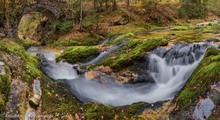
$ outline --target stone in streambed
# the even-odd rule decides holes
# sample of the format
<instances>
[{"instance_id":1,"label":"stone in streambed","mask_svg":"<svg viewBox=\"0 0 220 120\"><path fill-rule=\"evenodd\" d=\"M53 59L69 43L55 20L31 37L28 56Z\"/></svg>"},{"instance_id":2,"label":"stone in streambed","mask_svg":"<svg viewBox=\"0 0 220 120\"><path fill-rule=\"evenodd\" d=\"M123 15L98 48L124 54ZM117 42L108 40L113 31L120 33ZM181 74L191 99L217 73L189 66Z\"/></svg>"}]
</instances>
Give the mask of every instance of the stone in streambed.
<instances>
[{"instance_id":1,"label":"stone in streambed","mask_svg":"<svg viewBox=\"0 0 220 120\"><path fill-rule=\"evenodd\" d=\"M36 94L34 96L30 98L29 103L29 104L31 107L32 108L37 109L39 107L41 96Z\"/></svg>"},{"instance_id":2,"label":"stone in streambed","mask_svg":"<svg viewBox=\"0 0 220 120\"><path fill-rule=\"evenodd\" d=\"M90 71L86 73L85 76L87 79L93 79L99 76L99 73L95 71Z\"/></svg>"},{"instance_id":3,"label":"stone in streambed","mask_svg":"<svg viewBox=\"0 0 220 120\"><path fill-rule=\"evenodd\" d=\"M36 78L38 79L34 80L33 87L34 96L30 98L29 103L29 104L32 108L37 109L40 103L42 94L41 86L40 82L40 78Z\"/></svg>"},{"instance_id":4,"label":"stone in streambed","mask_svg":"<svg viewBox=\"0 0 220 120\"><path fill-rule=\"evenodd\" d=\"M4 63L0 61L0 75L2 75L6 74L5 68L4 67Z\"/></svg>"}]
</instances>

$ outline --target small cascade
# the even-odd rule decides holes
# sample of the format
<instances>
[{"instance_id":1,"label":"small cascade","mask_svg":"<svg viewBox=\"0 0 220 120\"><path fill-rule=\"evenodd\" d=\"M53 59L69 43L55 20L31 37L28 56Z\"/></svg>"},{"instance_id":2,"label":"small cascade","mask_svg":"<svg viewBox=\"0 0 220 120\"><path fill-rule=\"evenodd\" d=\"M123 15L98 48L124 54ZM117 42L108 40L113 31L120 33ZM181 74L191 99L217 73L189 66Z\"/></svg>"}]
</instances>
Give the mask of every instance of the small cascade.
<instances>
[{"instance_id":1,"label":"small cascade","mask_svg":"<svg viewBox=\"0 0 220 120\"><path fill-rule=\"evenodd\" d=\"M169 49L161 47L158 48L153 51L149 58L149 72L154 79L157 84L166 84L170 82L173 84L178 84L176 83L177 81L179 85L184 84L188 77L187 77L193 70L201 60L205 52L208 45L203 43L199 44L189 44L185 43L183 44L176 44L174 45L170 48ZM174 79L179 79L177 80Z\"/></svg>"},{"instance_id":2,"label":"small cascade","mask_svg":"<svg viewBox=\"0 0 220 120\"><path fill-rule=\"evenodd\" d=\"M113 46L107 50L102 52L103 53L98 54L100 55L90 61L79 65L81 67L95 64L99 62L104 58L108 56L108 54L116 50L121 46L123 45L115 45L117 46Z\"/></svg>"},{"instance_id":3,"label":"small cascade","mask_svg":"<svg viewBox=\"0 0 220 120\"><path fill-rule=\"evenodd\" d=\"M102 103L106 105L119 106L127 105L138 102L144 102L153 103L158 101L162 101L172 99L176 94L184 85L191 74L202 59L204 54L206 50L209 45L205 43L198 44L175 44L170 48L166 48L160 47L152 51L148 58L149 63L147 69L149 75L152 76L155 82L153 83L146 83L128 84L120 85L116 83L111 79L107 77L105 78L97 78L93 80L89 80L84 77L81 77L67 82L67 84L74 95L82 101L85 102L89 101L98 102ZM104 84L96 79L104 79L108 81Z\"/></svg>"},{"instance_id":4,"label":"small cascade","mask_svg":"<svg viewBox=\"0 0 220 120\"><path fill-rule=\"evenodd\" d=\"M132 84L116 84L115 79L107 75L103 75L97 78L93 79L88 79L82 75L77 75L76 71L72 68L75 66L68 63L62 62L56 62L55 57L56 57L54 52L49 50L42 50L38 51L38 55L42 58L43 65L43 69L46 74L55 80L60 79L65 83L73 94L80 100L84 102L90 101L94 102L98 102L106 105L119 106L129 105L133 103L142 102L154 103L159 101L163 101L173 99L176 94L184 85L196 67L200 62L204 56L206 49L211 45L208 43L204 43L192 44L183 43L179 44L175 44L169 48L159 47L151 52L146 59L147 59L147 67L145 68L150 77L153 78L154 82L147 82ZM87 63L82 64L78 66L84 66L88 65L95 64L100 61L110 53L120 47L122 43L109 49L105 52L101 53L98 57ZM28 50L33 52L36 48L33 50Z\"/></svg>"},{"instance_id":5,"label":"small cascade","mask_svg":"<svg viewBox=\"0 0 220 120\"><path fill-rule=\"evenodd\" d=\"M55 80L65 79L69 80L77 78L78 76L76 72L77 71L73 69L73 65L70 64L66 62L56 62L56 53L54 51L45 49L38 47L32 47L27 50L30 54L35 54L41 58L42 59L43 69L46 74L50 77Z\"/></svg>"}]
</instances>

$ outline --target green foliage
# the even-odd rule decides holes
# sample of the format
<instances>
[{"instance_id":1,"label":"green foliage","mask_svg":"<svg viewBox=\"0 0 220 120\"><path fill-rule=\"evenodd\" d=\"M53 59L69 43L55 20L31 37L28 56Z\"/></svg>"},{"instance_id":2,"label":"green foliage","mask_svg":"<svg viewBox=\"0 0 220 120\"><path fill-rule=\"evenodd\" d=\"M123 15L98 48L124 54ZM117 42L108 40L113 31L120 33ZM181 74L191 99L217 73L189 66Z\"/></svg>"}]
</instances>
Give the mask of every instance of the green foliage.
<instances>
[{"instance_id":1,"label":"green foliage","mask_svg":"<svg viewBox=\"0 0 220 120\"><path fill-rule=\"evenodd\" d=\"M64 60L71 63L84 62L88 61L95 57L99 54L99 49L98 51L97 47L93 46L73 46L75 47L71 47L63 52L57 59L60 60Z\"/></svg>"},{"instance_id":2,"label":"green foliage","mask_svg":"<svg viewBox=\"0 0 220 120\"><path fill-rule=\"evenodd\" d=\"M82 27L85 29L91 29L94 25L94 24L97 20L97 15L88 15L83 19L82 23Z\"/></svg>"},{"instance_id":3,"label":"green foliage","mask_svg":"<svg viewBox=\"0 0 220 120\"><path fill-rule=\"evenodd\" d=\"M82 28L86 30L97 30L99 26L98 27L98 23L104 20L103 16L99 15L99 13L93 13L89 15L88 15L83 19L82 24Z\"/></svg>"},{"instance_id":4,"label":"green foliage","mask_svg":"<svg viewBox=\"0 0 220 120\"><path fill-rule=\"evenodd\" d=\"M53 22L53 24L57 29L57 30L62 32L66 32L72 28L73 26L73 22L69 20L63 20L65 21L57 20Z\"/></svg>"},{"instance_id":5,"label":"green foliage","mask_svg":"<svg viewBox=\"0 0 220 120\"><path fill-rule=\"evenodd\" d=\"M179 105L181 109L183 109L194 103L192 102L199 98L199 96L203 96L209 88L208 86L215 82L220 80L220 51L214 48L208 48L208 49L203 59L199 65L192 74L183 90L176 99L177 104Z\"/></svg>"},{"instance_id":6,"label":"green foliage","mask_svg":"<svg viewBox=\"0 0 220 120\"><path fill-rule=\"evenodd\" d=\"M209 0L209 8L211 12L218 16L220 16L220 11L219 7L220 5L220 1L218 0Z\"/></svg>"},{"instance_id":7,"label":"green foliage","mask_svg":"<svg viewBox=\"0 0 220 120\"><path fill-rule=\"evenodd\" d=\"M206 0L181 0L181 6L179 10L179 14L181 17L188 18L205 18L208 14L209 10L208 9L208 2L210 1Z\"/></svg>"}]
</instances>

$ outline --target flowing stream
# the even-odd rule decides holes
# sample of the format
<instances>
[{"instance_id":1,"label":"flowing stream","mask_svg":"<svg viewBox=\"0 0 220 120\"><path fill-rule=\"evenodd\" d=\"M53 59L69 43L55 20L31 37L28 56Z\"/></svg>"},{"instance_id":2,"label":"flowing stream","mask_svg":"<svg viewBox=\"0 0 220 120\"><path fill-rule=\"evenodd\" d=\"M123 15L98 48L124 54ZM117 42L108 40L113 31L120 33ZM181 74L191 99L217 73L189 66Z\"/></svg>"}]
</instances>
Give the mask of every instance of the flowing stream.
<instances>
[{"instance_id":1,"label":"flowing stream","mask_svg":"<svg viewBox=\"0 0 220 120\"><path fill-rule=\"evenodd\" d=\"M56 62L55 58L55 52L49 50L37 49L33 47L28 50L30 54L36 52L43 58L43 69L46 74L55 80L61 79L66 83L73 94L80 100L84 102L90 101L102 103L106 105L118 106L129 105L133 103L140 102L144 102L153 103L159 101L163 101L172 99L176 94L184 85L196 67L202 59L206 50L209 45L208 43L204 43L192 44L182 43L184 44L175 44L169 48L159 47L151 52L146 59L148 66L146 68L148 75L154 79L153 83L146 82L142 83L130 84L117 84L113 78L107 75L93 79L93 80L88 79L82 75L78 75L71 64L63 62ZM114 50L118 48L117 46L113 46L108 52L99 54L101 55L89 62L81 65L82 66L96 63L102 59L103 59L102 55L106 56L110 53L112 49ZM104 80L106 82L101 82Z\"/></svg>"}]
</instances>

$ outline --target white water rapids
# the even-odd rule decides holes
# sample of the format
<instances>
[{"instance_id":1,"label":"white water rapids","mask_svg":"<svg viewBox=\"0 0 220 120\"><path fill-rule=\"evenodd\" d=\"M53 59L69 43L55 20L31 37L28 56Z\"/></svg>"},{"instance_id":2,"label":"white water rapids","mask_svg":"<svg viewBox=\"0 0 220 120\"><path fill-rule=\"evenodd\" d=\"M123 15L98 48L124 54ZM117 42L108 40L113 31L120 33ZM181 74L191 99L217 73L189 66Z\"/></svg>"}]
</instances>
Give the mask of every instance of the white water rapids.
<instances>
[{"instance_id":1,"label":"white water rapids","mask_svg":"<svg viewBox=\"0 0 220 120\"><path fill-rule=\"evenodd\" d=\"M148 66L146 69L149 75L154 79L155 83L144 82L146 83L127 84L121 85L116 83L113 78L108 76L91 80L86 79L83 75L77 75L71 64L65 63L56 63L55 58L55 53L51 51L46 51L40 50L41 55L42 55L46 58L43 62L44 71L52 78L56 80L61 79L66 83L73 94L79 99L84 102L90 101L102 103L106 105L118 106L129 105L133 103L142 102L154 103L155 102L168 100L174 98L177 92L182 88L193 71L199 63L203 57L208 45L204 43L199 44L176 44L169 48L164 48L160 47L151 52L147 59ZM108 81L103 84L102 80Z\"/></svg>"}]
</instances>

